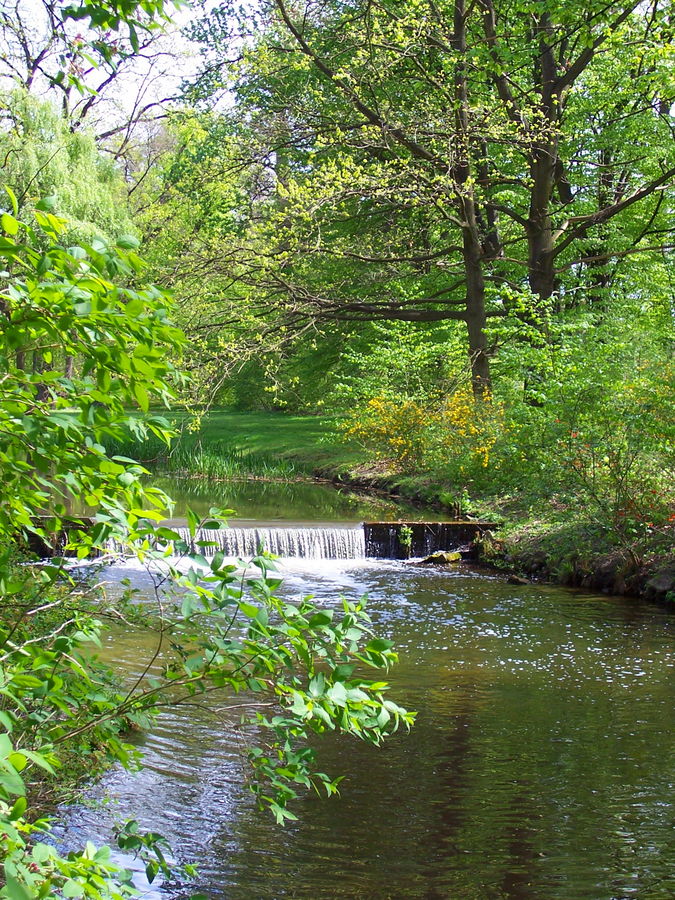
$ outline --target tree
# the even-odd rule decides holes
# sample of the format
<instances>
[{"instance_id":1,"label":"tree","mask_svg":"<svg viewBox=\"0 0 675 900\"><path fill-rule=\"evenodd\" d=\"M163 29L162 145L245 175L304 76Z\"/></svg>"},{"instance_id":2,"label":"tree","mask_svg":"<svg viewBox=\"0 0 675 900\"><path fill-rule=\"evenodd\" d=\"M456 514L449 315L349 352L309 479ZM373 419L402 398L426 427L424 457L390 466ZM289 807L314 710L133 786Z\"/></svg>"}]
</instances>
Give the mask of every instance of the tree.
<instances>
[{"instance_id":1,"label":"tree","mask_svg":"<svg viewBox=\"0 0 675 900\"><path fill-rule=\"evenodd\" d=\"M0 93L3 127L0 133L0 153L5 162L3 169L4 183L14 191L21 216L30 217L36 204L46 197L68 220L69 236L74 240L90 240L95 236L114 242L121 235L135 232L135 226L131 220L127 202L127 188L121 175L112 161L101 154L92 135L83 131L74 131L49 101L39 100L20 88L6 94Z\"/></svg>"},{"instance_id":2,"label":"tree","mask_svg":"<svg viewBox=\"0 0 675 900\"><path fill-rule=\"evenodd\" d=\"M176 71L176 59L181 53L171 35L171 22L163 3L148 2L142 8L133 4L111 4L107 9L98 4L55 2L47 0L11 2L5 0L0 6L0 78L6 91L19 89L43 101L48 100L58 108L67 129L95 133L98 143L118 161L133 157L135 149L166 115L166 107L179 96L180 72Z\"/></svg>"},{"instance_id":3,"label":"tree","mask_svg":"<svg viewBox=\"0 0 675 900\"><path fill-rule=\"evenodd\" d=\"M498 11L492 3L357 4L289 7L277 0L260 8L260 20L239 34L249 45L241 63L230 70L239 105L231 117L239 131L233 154L239 168L257 165L267 173L268 195L247 235L223 235L223 258L213 266L230 272L238 288L248 285L247 302L289 326L319 319L389 319L463 322L466 332L474 391L479 397L489 384L490 318L516 312L527 322L552 303L558 314L594 294L600 268L606 277L609 263L670 248L667 193L675 175L672 136L672 31L667 4L517 4ZM207 22L196 35L210 44L205 91L212 91L213 73L229 34L221 13ZM632 47L630 65L624 65L626 45Z\"/></svg>"}]
</instances>

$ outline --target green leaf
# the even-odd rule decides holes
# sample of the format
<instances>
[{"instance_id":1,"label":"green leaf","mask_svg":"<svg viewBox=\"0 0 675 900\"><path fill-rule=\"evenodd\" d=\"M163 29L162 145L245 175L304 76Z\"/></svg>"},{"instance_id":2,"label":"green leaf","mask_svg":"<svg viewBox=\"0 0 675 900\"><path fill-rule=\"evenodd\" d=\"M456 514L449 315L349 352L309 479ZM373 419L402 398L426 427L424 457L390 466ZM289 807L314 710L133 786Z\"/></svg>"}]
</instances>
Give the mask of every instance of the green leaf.
<instances>
[{"instance_id":1,"label":"green leaf","mask_svg":"<svg viewBox=\"0 0 675 900\"><path fill-rule=\"evenodd\" d=\"M326 693L327 697L335 704L341 706L345 706L347 701L347 693L343 684L339 682L335 682Z\"/></svg>"},{"instance_id":2,"label":"green leaf","mask_svg":"<svg viewBox=\"0 0 675 900\"><path fill-rule=\"evenodd\" d=\"M149 408L149 394L145 387L140 382L133 382L133 394L139 406L143 412L147 412Z\"/></svg>"},{"instance_id":3,"label":"green leaf","mask_svg":"<svg viewBox=\"0 0 675 900\"><path fill-rule=\"evenodd\" d=\"M255 619L258 617L259 609L260 608L255 605L244 601L240 601L239 608L246 617L250 619Z\"/></svg>"},{"instance_id":4,"label":"green leaf","mask_svg":"<svg viewBox=\"0 0 675 900\"><path fill-rule=\"evenodd\" d=\"M218 572L222 566L224 562L225 556L223 550L218 550L214 555L211 561L210 567L213 572Z\"/></svg>"},{"instance_id":5,"label":"green leaf","mask_svg":"<svg viewBox=\"0 0 675 900\"><path fill-rule=\"evenodd\" d=\"M56 207L58 198L54 195L44 196L36 205L35 208L38 210L46 212L53 212Z\"/></svg>"},{"instance_id":6,"label":"green leaf","mask_svg":"<svg viewBox=\"0 0 675 900\"><path fill-rule=\"evenodd\" d=\"M390 640L380 639L373 639L365 647L366 651L370 651L380 653L389 650L394 646L394 642Z\"/></svg>"},{"instance_id":7,"label":"green leaf","mask_svg":"<svg viewBox=\"0 0 675 900\"><path fill-rule=\"evenodd\" d=\"M15 194L13 190L7 185L5 185L5 190L9 197L12 207L13 213L15 217L19 215L19 207L17 199Z\"/></svg>"},{"instance_id":8,"label":"green leaf","mask_svg":"<svg viewBox=\"0 0 675 900\"><path fill-rule=\"evenodd\" d=\"M308 690L309 694L313 697L321 696L324 692L325 688L325 678L323 673L319 673L310 680Z\"/></svg>"},{"instance_id":9,"label":"green leaf","mask_svg":"<svg viewBox=\"0 0 675 900\"><path fill-rule=\"evenodd\" d=\"M9 814L10 821L15 821L23 816L27 808L27 798L23 796L17 798Z\"/></svg>"},{"instance_id":10,"label":"green leaf","mask_svg":"<svg viewBox=\"0 0 675 900\"><path fill-rule=\"evenodd\" d=\"M43 753L39 753L34 751L22 750L22 754L29 760L51 774L55 774L54 769ZM91 634L90 640L94 639L95 635ZM83 639L87 639L87 635L83 635ZM82 671L78 666L77 671ZM94 640L95 643L101 643Z\"/></svg>"},{"instance_id":11,"label":"green leaf","mask_svg":"<svg viewBox=\"0 0 675 900\"><path fill-rule=\"evenodd\" d=\"M130 250L138 249L140 246L140 240L134 236L129 234L124 234L117 238L116 244L119 248Z\"/></svg>"},{"instance_id":12,"label":"green leaf","mask_svg":"<svg viewBox=\"0 0 675 900\"><path fill-rule=\"evenodd\" d=\"M0 222L4 231L11 236L13 236L17 234L19 230L20 224L14 217L4 212L0 217Z\"/></svg>"},{"instance_id":13,"label":"green leaf","mask_svg":"<svg viewBox=\"0 0 675 900\"><path fill-rule=\"evenodd\" d=\"M191 509L189 507L186 511L186 515L188 528L191 537L194 538L200 522L199 516Z\"/></svg>"},{"instance_id":14,"label":"green leaf","mask_svg":"<svg viewBox=\"0 0 675 900\"><path fill-rule=\"evenodd\" d=\"M5 896L11 900L34 900L35 895L31 892L12 875L7 870L5 866Z\"/></svg>"},{"instance_id":15,"label":"green leaf","mask_svg":"<svg viewBox=\"0 0 675 900\"><path fill-rule=\"evenodd\" d=\"M17 772L23 771L27 764L27 756L21 752L13 751L7 757L10 764Z\"/></svg>"},{"instance_id":16,"label":"green leaf","mask_svg":"<svg viewBox=\"0 0 675 900\"><path fill-rule=\"evenodd\" d=\"M31 855L36 862L40 863L44 862L54 855L55 851L53 847L43 843L36 843L33 847Z\"/></svg>"},{"instance_id":17,"label":"green leaf","mask_svg":"<svg viewBox=\"0 0 675 900\"><path fill-rule=\"evenodd\" d=\"M134 298L127 303L126 307L126 311L128 315L133 316L137 316L142 313L144 309L144 305L143 301L139 298Z\"/></svg>"}]
</instances>

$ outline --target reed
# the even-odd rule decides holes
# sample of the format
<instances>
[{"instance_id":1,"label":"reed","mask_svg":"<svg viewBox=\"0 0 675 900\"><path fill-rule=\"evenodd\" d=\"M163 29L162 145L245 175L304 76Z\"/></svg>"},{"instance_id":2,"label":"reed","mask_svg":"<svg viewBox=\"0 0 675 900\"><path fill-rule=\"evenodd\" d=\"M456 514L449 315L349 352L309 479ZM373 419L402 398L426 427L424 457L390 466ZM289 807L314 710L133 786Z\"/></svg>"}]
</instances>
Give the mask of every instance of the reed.
<instances>
[{"instance_id":1,"label":"reed","mask_svg":"<svg viewBox=\"0 0 675 900\"><path fill-rule=\"evenodd\" d=\"M206 447L199 440L188 435L183 435L169 448L154 436L143 442L131 439L125 442L116 442L108 448L113 454L136 459L157 473L167 473L189 475L214 479L242 479L249 478L272 479L291 479L310 474L308 470L296 460L276 454L252 451L232 446L225 441L211 441Z\"/></svg>"}]
</instances>

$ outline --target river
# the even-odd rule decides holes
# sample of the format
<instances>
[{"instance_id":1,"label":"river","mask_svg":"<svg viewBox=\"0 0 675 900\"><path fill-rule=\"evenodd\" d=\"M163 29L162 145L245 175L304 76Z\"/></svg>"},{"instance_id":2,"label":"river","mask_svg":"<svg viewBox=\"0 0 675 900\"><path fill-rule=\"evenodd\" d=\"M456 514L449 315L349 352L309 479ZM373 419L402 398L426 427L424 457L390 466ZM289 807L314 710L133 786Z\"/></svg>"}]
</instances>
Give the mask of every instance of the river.
<instances>
[{"instance_id":1,"label":"river","mask_svg":"<svg viewBox=\"0 0 675 900\"><path fill-rule=\"evenodd\" d=\"M304 797L293 807L300 819L282 829L256 807L245 787L241 745L232 712L218 714L197 704L165 712L140 742L146 766L138 775L115 769L104 778L107 805L72 809L64 816L68 840L108 841L111 820L131 816L170 839L181 862L197 862L200 875L194 886L166 885L161 894L180 899L197 890L215 900L347 898L425 898L435 900L671 900L675 895L675 844L673 833L674 618L665 609L626 599L585 594L543 585L511 586L504 579L459 568L450 574L386 560L281 560L286 596L311 592L326 606L367 593L377 633L394 639L401 662L391 673L392 693L401 704L418 711L418 722L410 734L398 734L379 749L334 736L319 741L321 770L346 775L339 798ZM112 635L106 652L120 667L133 672L149 650L147 635L131 631ZM314 511L293 509L293 519L326 520L325 505L318 501ZM128 576L143 588L142 572L112 567L110 579Z\"/></svg>"}]
</instances>

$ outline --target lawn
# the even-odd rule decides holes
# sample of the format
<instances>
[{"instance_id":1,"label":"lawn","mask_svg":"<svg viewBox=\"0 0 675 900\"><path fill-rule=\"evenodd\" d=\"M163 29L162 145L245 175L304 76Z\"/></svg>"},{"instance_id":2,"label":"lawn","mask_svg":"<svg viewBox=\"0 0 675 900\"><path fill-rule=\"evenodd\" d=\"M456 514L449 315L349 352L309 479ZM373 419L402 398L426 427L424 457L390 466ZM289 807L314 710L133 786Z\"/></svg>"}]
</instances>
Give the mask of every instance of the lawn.
<instances>
[{"instance_id":1,"label":"lawn","mask_svg":"<svg viewBox=\"0 0 675 900\"><path fill-rule=\"evenodd\" d=\"M342 442L334 417L297 416L274 412L239 412L222 409L214 409L204 414L196 429L189 427L196 421L189 412L173 412L168 417L178 433L173 443L169 460L165 448L154 438L146 443L116 447L116 451L150 463L156 462L173 470L191 471L195 474L222 476L241 474L280 476L316 472L328 469L333 473L347 470L362 459L362 450Z\"/></svg>"}]
</instances>

